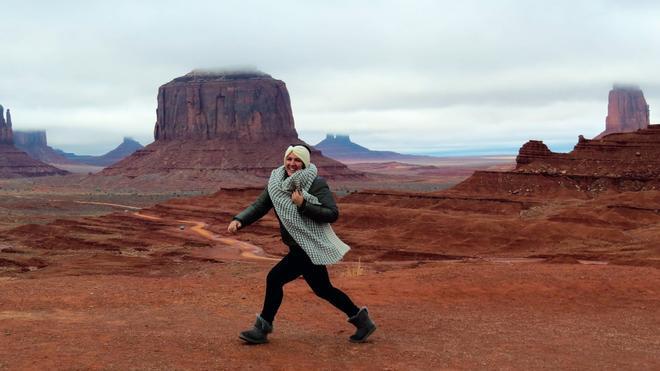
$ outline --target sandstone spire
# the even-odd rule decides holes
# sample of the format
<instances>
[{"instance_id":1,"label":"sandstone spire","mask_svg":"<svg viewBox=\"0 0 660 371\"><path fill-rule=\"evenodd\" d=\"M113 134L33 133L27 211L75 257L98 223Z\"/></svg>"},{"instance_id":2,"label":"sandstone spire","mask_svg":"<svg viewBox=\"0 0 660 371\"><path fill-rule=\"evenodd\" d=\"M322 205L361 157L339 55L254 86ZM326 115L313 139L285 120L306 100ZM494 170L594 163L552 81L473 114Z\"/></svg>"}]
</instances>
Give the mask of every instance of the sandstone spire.
<instances>
[{"instance_id":1,"label":"sandstone spire","mask_svg":"<svg viewBox=\"0 0 660 371\"><path fill-rule=\"evenodd\" d=\"M1 104L0 106L0 144L13 144L13 140L12 127L11 116L8 108L7 111L6 119L5 121L4 108Z\"/></svg>"}]
</instances>

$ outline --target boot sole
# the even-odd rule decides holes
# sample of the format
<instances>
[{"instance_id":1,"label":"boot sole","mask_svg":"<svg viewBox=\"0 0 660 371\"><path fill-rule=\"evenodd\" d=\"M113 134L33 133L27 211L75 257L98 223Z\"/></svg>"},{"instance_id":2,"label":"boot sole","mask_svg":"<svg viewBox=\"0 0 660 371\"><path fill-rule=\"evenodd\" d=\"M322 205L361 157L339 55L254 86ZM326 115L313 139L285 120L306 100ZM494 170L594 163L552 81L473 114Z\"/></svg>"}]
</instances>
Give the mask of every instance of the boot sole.
<instances>
[{"instance_id":1,"label":"boot sole","mask_svg":"<svg viewBox=\"0 0 660 371\"><path fill-rule=\"evenodd\" d=\"M349 338L349 341L353 343L362 343L366 342L369 337L377 328L375 325L362 339L358 340L356 340Z\"/></svg>"},{"instance_id":2,"label":"boot sole","mask_svg":"<svg viewBox=\"0 0 660 371\"><path fill-rule=\"evenodd\" d=\"M242 336L244 335L239 335L239 338L247 343L247 344L254 345L264 344L269 342L267 339L262 341L256 341L252 339Z\"/></svg>"}]
</instances>

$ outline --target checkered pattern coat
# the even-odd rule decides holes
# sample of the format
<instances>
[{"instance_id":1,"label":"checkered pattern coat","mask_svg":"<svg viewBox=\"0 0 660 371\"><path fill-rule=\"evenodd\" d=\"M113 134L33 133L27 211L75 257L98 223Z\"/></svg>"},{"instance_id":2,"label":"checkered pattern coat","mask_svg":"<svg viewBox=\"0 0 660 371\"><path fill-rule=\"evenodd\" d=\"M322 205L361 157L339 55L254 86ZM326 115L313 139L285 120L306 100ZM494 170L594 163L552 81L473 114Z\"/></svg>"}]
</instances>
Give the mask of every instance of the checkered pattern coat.
<instances>
[{"instance_id":1,"label":"checkered pattern coat","mask_svg":"<svg viewBox=\"0 0 660 371\"><path fill-rule=\"evenodd\" d=\"M317 175L317 170L313 163L307 168L297 172L288 178L283 166L272 171L268 185L255 202L233 219L240 220L243 228L264 216L273 206L280 223L280 227L283 240L288 245L299 245L307 254L313 263L319 265L333 264L341 260L343 256L350 248L336 236L330 225L338 216L338 211L332 194L325 180ZM291 200L291 192L296 189L300 189L305 200L301 206L297 207Z\"/></svg>"}]
</instances>

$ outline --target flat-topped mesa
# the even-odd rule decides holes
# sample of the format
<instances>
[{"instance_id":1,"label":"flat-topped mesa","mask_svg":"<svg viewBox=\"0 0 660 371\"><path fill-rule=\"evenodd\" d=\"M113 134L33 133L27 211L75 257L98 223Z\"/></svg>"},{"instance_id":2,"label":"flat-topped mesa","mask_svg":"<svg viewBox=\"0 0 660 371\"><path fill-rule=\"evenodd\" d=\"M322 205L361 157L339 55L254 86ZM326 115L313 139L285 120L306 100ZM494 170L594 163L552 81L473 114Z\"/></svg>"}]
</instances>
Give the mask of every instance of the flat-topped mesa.
<instances>
[{"instance_id":1,"label":"flat-topped mesa","mask_svg":"<svg viewBox=\"0 0 660 371\"><path fill-rule=\"evenodd\" d=\"M281 139L294 142L297 138L291 107L290 99L285 83L259 71L227 71L195 70L187 74L161 86L158 92L157 120L154 132L155 141L182 139L202 140L217 139L250 142L266 142L275 139Z\"/></svg>"},{"instance_id":2,"label":"flat-topped mesa","mask_svg":"<svg viewBox=\"0 0 660 371\"><path fill-rule=\"evenodd\" d=\"M632 85L615 84L609 93L608 106L608 113L606 119L606 129L594 139L599 139L606 135L614 133L634 132L634 131L647 128L650 124L649 106L646 101L642 91L638 86Z\"/></svg>"},{"instance_id":3,"label":"flat-topped mesa","mask_svg":"<svg viewBox=\"0 0 660 371\"><path fill-rule=\"evenodd\" d=\"M6 114L6 120L4 113L4 107L0 104L0 144L9 144L9 145L13 144L13 138L11 116L10 111L11 110L7 109Z\"/></svg>"}]
</instances>

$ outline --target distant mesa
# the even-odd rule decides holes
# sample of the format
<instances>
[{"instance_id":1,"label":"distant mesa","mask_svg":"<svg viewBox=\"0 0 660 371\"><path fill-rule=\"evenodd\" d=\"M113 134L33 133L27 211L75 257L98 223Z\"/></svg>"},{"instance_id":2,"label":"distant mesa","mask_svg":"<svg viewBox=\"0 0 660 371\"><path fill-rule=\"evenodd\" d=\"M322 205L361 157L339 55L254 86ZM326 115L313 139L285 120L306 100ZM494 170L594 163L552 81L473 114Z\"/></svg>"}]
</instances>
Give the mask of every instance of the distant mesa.
<instances>
[{"instance_id":1,"label":"distant mesa","mask_svg":"<svg viewBox=\"0 0 660 371\"><path fill-rule=\"evenodd\" d=\"M114 149L100 156L86 155L78 155L74 153L65 152L56 148L57 153L68 160L89 165L105 167L116 163L129 156L138 150L144 148L141 144L135 140L129 137L124 137L122 143L120 144Z\"/></svg>"},{"instance_id":2,"label":"distant mesa","mask_svg":"<svg viewBox=\"0 0 660 371\"><path fill-rule=\"evenodd\" d=\"M282 164L283 151L292 143L304 143L299 139L294 123L289 95L285 83L261 72L255 71L221 71L196 70L160 86L158 93L157 118L154 133L154 142L121 161L103 170L98 176L119 176L131 178L153 178L154 173L188 181L205 180L244 184L256 181L262 182L270 173L272 169ZM312 157L321 174L332 178L359 177L363 175L350 169L341 163L326 157L316 150L312 150Z\"/></svg>"},{"instance_id":3,"label":"distant mesa","mask_svg":"<svg viewBox=\"0 0 660 371\"><path fill-rule=\"evenodd\" d=\"M327 156L345 163L374 162L382 162L401 161L416 162L431 159L433 157L425 156L418 156L401 154L396 152L388 151L374 151L355 143L351 141L349 135L339 134L327 134L325 139L314 146L317 149L321 150L323 154Z\"/></svg>"},{"instance_id":4,"label":"distant mesa","mask_svg":"<svg viewBox=\"0 0 660 371\"><path fill-rule=\"evenodd\" d=\"M25 152L32 158L55 166L60 165L74 165L78 163L63 156L47 144L47 138L46 131L40 130L35 131L14 131L14 145L19 149Z\"/></svg>"},{"instance_id":5,"label":"distant mesa","mask_svg":"<svg viewBox=\"0 0 660 371\"><path fill-rule=\"evenodd\" d=\"M49 165L43 162L34 159L25 152L20 150L14 146L14 137L10 112L7 110L6 120L5 118L4 109L0 104L0 178L8 178L31 177L55 175L66 175L68 172Z\"/></svg>"},{"instance_id":6,"label":"distant mesa","mask_svg":"<svg viewBox=\"0 0 660 371\"><path fill-rule=\"evenodd\" d=\"M608 113L606 119L606 129L594 139L599 139L609 134L616 133L633 132L637 130L647 128L650 124L649 106L646 101L642 91L638 86L630 85L615 84L609 93L608 106Z\"/></svg>"}]
</instances>

